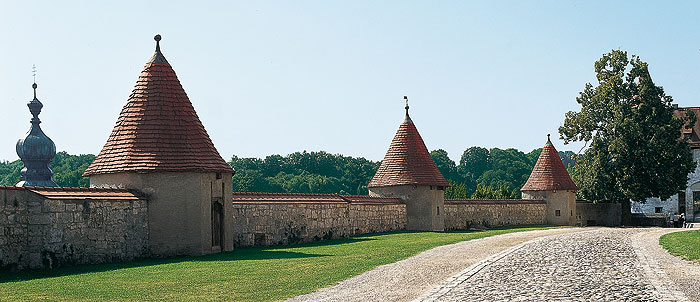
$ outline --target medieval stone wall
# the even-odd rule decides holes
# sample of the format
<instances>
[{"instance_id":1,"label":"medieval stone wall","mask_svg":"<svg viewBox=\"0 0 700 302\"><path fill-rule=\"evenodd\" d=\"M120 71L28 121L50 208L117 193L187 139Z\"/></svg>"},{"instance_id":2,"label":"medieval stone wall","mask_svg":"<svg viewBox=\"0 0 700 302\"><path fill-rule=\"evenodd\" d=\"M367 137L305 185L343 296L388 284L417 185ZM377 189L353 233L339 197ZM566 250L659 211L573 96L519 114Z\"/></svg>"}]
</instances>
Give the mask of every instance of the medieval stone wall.
<instances>
[{"instance_id":1,"label":"medieval stone wall","mask_svg":"<svg viewBox=\"0 0 700 302\"><path fill-rule=\"evenodd\" d=\"M595 203L583 201L577 201L576 205L577 225L584 226L621 226L621 204L617 203Z\"/></svg>"},{"instance_id":2,"label":"medieval stone wall","mask_svg":"<svg viewBox=\"0 0 700 302\"><path fill-rule=\"evenodd\" d=\"M0 270L13 270L49 268L67 265L124 261L148 256L148 239L147 202L142 200L59 199L49 199L26 190L12 189L0 189Z\"/></svg>"},{"instance_id":3,"label":"medieval stone wall","mask_svg":"<svg viewBox=\"0 0 700 302\"><path fill-rule=\"evenodd\" d=\"M546 205L544 201L538 200L469 200L445 199L445 230L454 230L467 229L473 227L487 227L517 225L541 225L546 224Z\"/></svg>"},{"instance_id":4,"label":"medieval stone wall","mask_svg":"<svg viewBox=\"0 0 700 302\"><path fill-rule=\"evenodd\" d=\"M344 202L282 202L276 203L234 202L234 242L236 246L255 246L289 244L345 237L362 234L406 229L406 224L405 204L355 204Z\"/></svg>"}]
</instances>

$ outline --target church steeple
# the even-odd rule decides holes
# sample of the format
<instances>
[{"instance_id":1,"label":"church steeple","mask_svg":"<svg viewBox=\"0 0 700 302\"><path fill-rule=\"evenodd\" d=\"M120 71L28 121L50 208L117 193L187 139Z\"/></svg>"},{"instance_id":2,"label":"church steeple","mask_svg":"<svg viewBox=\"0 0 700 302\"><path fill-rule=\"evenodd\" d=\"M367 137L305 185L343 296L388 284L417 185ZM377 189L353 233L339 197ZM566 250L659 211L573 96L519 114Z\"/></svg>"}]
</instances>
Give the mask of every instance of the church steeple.
<instances>
[{"instance_id":1,"label":"church steeple","mask_svg":"<svg viewBox=\"0 0 700 302\"><path fill-rule=\"evenodd\" d=\"M34 93L34 97L27 105L32 116L30 129L24 137L18 140L16 147L16 152L24 164L24 168L21 171L21 180L16 186L32 186L55 187L59 186L53 180L53 173L49 165L56 153L56 147L52 140L44 134L39 124L41 123L38 116L43 108L43 104L38 99L36 95L36 90L38 86L35 82L32 86Z\"/></svg>"}]
</instances>

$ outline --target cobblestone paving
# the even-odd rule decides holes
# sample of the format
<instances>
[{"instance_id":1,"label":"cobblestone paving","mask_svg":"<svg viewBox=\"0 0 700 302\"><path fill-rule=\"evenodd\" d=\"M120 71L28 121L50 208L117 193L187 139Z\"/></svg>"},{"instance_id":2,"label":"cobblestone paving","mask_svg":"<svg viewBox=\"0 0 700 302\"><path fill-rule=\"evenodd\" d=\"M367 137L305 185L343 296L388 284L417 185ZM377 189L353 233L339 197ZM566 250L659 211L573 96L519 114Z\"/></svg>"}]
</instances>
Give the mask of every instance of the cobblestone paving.
<instances>
[{"instance_id":1,"label":"cobblestone paving","mask_svg":"<svg viewBox=\"0 0 700 302\"><path fill-rule=\"evenodd\" d=\"M525 243L490 263L472 270L462 278L453 279L452 289L446 292L444 284L441 291L434 291L418 300L427 301L660 301L659 294L644 273L644 264L640 263L629 240L640 229L601 229L591 231L551 236Z\"/></svg>"}]
</instances>

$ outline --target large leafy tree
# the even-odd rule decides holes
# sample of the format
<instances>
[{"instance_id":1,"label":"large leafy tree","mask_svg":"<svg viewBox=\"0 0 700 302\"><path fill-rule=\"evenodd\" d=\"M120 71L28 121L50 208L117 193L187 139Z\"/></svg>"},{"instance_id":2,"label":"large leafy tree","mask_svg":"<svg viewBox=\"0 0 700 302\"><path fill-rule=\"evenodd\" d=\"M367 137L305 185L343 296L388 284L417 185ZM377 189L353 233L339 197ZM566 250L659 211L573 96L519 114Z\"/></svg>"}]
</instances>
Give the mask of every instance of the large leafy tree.
<instances>
[{"instance_id":1,"label":"large leafy tree","mask_svg":"<svg viewBox=\"0 0 700 302\"><path fill-rule=\"evenodd\" d=\"M559 128L560 137L567 143L575 141L584 141L588 147L584 154L578 157L572 172L581 197L595 201L622 202L625 208L624 213L629 214L629 200L642 201L649 197L659 197L666 199L686 186L687 176L695 167L687 142L679 138L683 126L694 124L695 118L692 113L675 116L671 97L665 94L663 88L654 84L648 70L648 65L638 57L619 50L612 50L594 64L598 85L587 84L576 100L581 106L581 110L568 112L563 126Z\"/></svg>"}]
</instances>

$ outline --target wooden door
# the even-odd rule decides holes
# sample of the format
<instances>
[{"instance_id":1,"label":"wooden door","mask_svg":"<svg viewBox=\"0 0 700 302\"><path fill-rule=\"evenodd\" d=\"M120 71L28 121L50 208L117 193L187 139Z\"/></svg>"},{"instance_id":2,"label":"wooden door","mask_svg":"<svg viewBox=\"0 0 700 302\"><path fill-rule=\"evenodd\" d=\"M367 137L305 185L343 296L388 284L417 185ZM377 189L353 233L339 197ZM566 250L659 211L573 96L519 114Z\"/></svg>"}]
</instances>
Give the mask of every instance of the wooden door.
<instances>
[{"instance_id":1,"label":"wooden door","mask_svg":"<svg viewBox=\"0 0 700 302\"><path fill-rule=\"evenodd\" d=\"M212 231L211 229L212 239L212 250L217 251L221 251L223 242L223 205L218 201L212 201L211 218L211 223Z\"/></svg>"}]
</instances>

